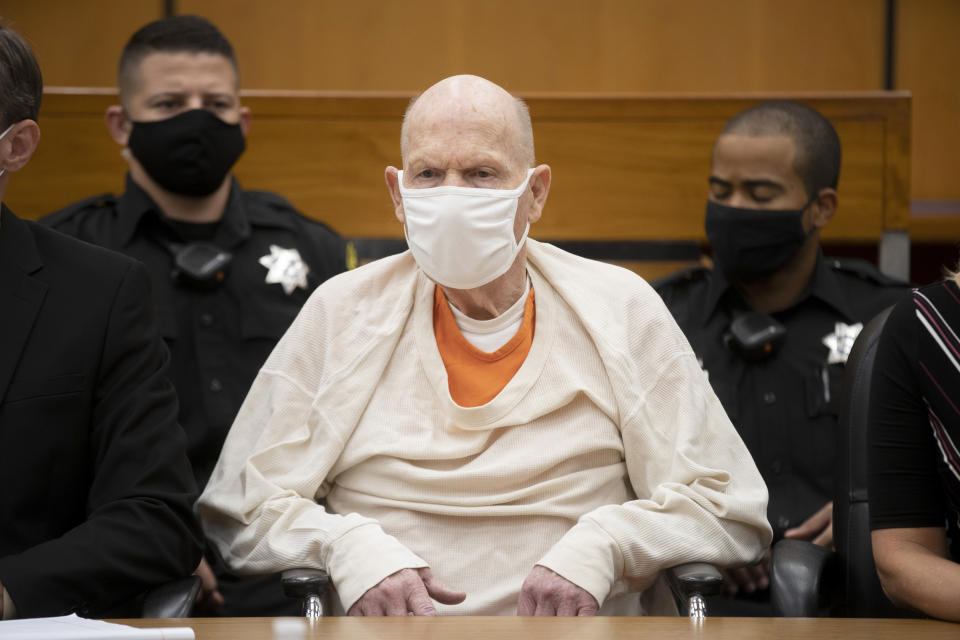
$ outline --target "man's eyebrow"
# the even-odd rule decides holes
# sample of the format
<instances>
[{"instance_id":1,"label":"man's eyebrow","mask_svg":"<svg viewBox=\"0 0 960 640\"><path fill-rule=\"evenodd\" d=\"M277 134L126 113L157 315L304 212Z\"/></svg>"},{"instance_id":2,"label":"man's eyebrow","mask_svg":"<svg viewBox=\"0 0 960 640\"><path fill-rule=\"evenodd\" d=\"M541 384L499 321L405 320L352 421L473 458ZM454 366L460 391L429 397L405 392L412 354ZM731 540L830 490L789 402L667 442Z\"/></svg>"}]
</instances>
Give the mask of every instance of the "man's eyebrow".
<instances>
[{"instance_id":1,"label":"man's eyebrow","mask_svg":"<svg viewBox=\"0 0 960 640\"><path fill-rule=\"evenodd\" d=\"M708 180L709 184L714 184L726 187L731 186L731 183L729 181L723 180L714 176L710 176Z\"/></svg>"},{"instance_id":2,"label":"man's eyebrow","mask_svg":"<svg viewBox=\"0 0 960 640\"><path fill-rule=\"evenodd\" d=\"M183 91L174 91L166 90L150 95L146 100L151 101L161 99L182 99L187 93Z\"/></svg>"}]
</instances>

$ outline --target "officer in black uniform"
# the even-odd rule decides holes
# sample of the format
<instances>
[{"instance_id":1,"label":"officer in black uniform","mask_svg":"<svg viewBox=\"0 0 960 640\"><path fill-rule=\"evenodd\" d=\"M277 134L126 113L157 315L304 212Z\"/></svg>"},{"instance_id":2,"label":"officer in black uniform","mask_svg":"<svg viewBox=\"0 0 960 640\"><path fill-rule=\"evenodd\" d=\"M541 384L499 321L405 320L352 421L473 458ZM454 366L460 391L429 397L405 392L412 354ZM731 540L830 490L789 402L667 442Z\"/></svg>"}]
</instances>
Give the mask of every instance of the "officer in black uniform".
<instances>
[{"instance_id":1,"label":"officer in black uniform","mask_svg":"<svg viewBox=\"0 0 960 640\"><path fill-rule=\"evenodd\" d=\"M770 490L768 514L776 540L784 537L810 540L824 546L832 546L833 472L844 363L862 326L881 310L897 301L909 290L906 284L887 277L864 260L824 258L819 247L819 234L835 213L840 162L840 140L828 120L811 108L787 100L762 103L729 120L714 146L705 229L713 250L715 269L692 268L653 283L689 340L723 406L751 452ZM728 583L746 599L763 601L768 592L767 560L754 567L730 572ZM766 606L721 606L719 610L743 615L767 613Z\"/></svg>"},{"instance_id":2,"label":"officer in black uniform","mask_svg":"<svg viewBox=\"0 0 960 640\"><path fill-rule=\"evenodd\" d=\"M180 400L179 419L188 436L188 451L199 488L205 485L215 465L228 430L258 370L310 294L324 280L347 269L349 249L345 241L325 225L302 216L282 197L269 193L243 190L229 172L244 149L251 112L240 104L236 60L230 44L212 23L196 16L178 16L149 23L132 36L121 57L118 82L121 104L107 109L106 125L130 164L125 191L121 196L103 195L79 202L41 220L58 230L126 254L142 262L149 271L162 334L172 355L171 375ZM197 572L205 580L200 612L227 615L298 615L296 604L283 598L278 578L242 580L228 574L210 553Z\"/></svg>"}]
</instances>

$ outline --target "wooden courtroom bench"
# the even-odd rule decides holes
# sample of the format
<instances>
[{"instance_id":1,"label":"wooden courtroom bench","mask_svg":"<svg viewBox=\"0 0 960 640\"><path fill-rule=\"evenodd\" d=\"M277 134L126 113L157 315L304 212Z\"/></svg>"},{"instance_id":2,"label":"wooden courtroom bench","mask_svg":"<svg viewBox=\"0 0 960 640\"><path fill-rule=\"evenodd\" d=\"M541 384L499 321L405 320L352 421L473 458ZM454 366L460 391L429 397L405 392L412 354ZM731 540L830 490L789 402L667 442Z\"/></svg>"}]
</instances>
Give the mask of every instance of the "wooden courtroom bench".
<instances>
[{"instance_id":1,"label":"wooden courtroom bench","mask_svg":"<svg viewBox=\"0 0 960 640\"><path fill-rule=\"evenodd\" d=\"M625 264L651 279L696 261L705 240L703 222L712 145L727 118L760 100L783 95L665 96L530 95L526 97L534 123L537 159L553 167L553 184L543 218L530 230L533 238L555 242L581 254ZM246 91L242 101L253 110L253 124L244 155L235 170L244 187L279 192L307 215L321 219L345 236L355 239L360 257L368 259L404 248L402 231L393 214L383 177L385 165L400 166L399 129L409 94ZM837 127L843 146L839 212L824 234L825 242L880 243L880 264L885 271L906 277L909 262L910 96L906 91L790 95L822 111ZM113 90L50 87L45 92L40 121L42 138L34 160L10 182L6 203L21 216L34 219L92 194L122 191L125 162L103 126L103 111L117 100Z\"/></svg>"}]
</instances>

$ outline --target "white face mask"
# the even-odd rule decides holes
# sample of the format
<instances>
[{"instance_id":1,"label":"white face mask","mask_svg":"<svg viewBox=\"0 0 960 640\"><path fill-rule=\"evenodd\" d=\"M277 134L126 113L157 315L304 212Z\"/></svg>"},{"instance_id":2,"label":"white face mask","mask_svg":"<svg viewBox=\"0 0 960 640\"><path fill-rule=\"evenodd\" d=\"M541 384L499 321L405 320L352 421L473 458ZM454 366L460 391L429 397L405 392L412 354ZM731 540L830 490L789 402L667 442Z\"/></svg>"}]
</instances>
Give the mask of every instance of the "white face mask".
<instances>
[{"instance_id":1,"label":"white face mask","mask_svg":"<svg viewBox=\"0 0 960 640\"><path fill-rule=\"evenodd\" d=\"M414 258L427 276L438 284L455 289L473 289L493 281L509 269L525 241L529 228L528 222L518 243L514 236L514 225L519 199L526 189L534 169L530 169L521 186L508 190L446 186L422 189L408 189L403 186L403 171L398 171L398 182L404 210L406 239Z\"/></svg>"},{"instance_id":2,"label":"white face mask","mask_svg":"<svg viewBox=\"0 0 960 640\"><path fill-rule=\"evenodd\" d=\"M2 140L17 123L14 123L10 125L1 133L0 134L0 140ZM0 177L2 177L3 176L5 172L5 168L1 169L0 170Z\"/></svg>"}]
</instances>

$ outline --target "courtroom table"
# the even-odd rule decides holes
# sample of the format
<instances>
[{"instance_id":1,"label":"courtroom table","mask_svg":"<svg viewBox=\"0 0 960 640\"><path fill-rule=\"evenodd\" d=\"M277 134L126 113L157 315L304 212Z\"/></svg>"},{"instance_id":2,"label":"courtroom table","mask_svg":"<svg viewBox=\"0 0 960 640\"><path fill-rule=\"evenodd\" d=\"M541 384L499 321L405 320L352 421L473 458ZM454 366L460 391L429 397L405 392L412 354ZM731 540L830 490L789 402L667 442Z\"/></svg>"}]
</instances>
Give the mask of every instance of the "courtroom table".
<instances>
[{"instance_id":1,"label":"courtroom table","mask_svg":"<svg viewBox=\"0 0 960 640\"><path fill-rule=\"evenodd\" d=\"M194 629L197 640L288 640L303 639L346 640L403 640L418 639L441 640L615 640L661 639L734 640L770 639L823 640L836 637L843 640L904 639L960 639L960 624L926 620L816 618L709 618L699 625L683 617L658 617L636 618L614 617L568 618L499 617L451 617L363 618L338 617L324 618L311 626L303 618L213 618L113 620L119 623L142 627L188 626Z\"/></svg>"}]
</instances>

